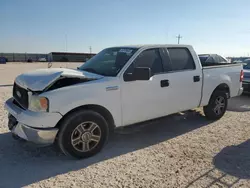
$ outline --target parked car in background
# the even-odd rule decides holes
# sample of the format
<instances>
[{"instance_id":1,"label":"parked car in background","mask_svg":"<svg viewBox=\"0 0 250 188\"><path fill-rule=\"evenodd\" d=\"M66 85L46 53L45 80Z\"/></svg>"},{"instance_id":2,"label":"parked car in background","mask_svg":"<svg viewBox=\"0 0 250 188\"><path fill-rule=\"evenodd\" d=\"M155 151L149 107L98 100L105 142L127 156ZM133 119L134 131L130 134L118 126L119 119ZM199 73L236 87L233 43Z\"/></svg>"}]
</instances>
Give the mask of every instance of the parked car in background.
<instances>
[{"instance_id":1,"label":"parked car in background","mask_svg":"<svg viewBox=\"0 0 250 188\"><path fill-rule=\"evenodd\" d=\"M13 134L23 139L40 144L52 144L56 141L63 153L78 158L86 158L94 155L102 149L108 139L110 133L114 128L143 122L168 115L202 106L207 119L217 120L221 118L227 110L228 98L239 96L242 92L243 69L241 64L213 64L207 67L202 64L192 46L186 45L143 45L141 46L123 46L104 49L81 66L77 70L61 68L42 69L19 75L15 80L13 90L13 96L5 102L5 107L9 113L9 128Z\"/></svg>"},{"instance_id":2,"label":"parked car in background","mask_svg":"<svg viewBox=\"0 0 250 188\"><path fill-rule=\"evenodd\" d=\"M244 62L240 60L237 60L233 61L233 63L242 63Z\"/></svg>"},{"instance_id":3,"label":"parked car in background","mask_svg":"<svg viewBox=\"0 0 250 188\"><path fill-rule=\"evenodd\" d=\"M225 64L230 63L227 59L217 54L200 54L198 55L201 62L202 66L211 66Z\"/></svg>"},{"instance_id":4,"label":"parked car in background","mask_svg":"<svg viewBox=\"0 0 250 188\"><path fill-rule=\"evenodd\" d=\"M38 61L41 62L46 62L47 61L46 58L39 58Z\"/></svg>"},{"instance_id":5,"label":"parked car in background","mask_svg":"<svg viewBox=\"0 0 250 188\"><path fill-rule=\"evenodd\" d=\"M6 64L7 60L5 57L0 57L0 64Z\"/></svg>"},{"instance_id":6,"label":"parked car in background","mask_svg":"<svg viewBox=\"0 0 250 188\"><path fill-rule=\"evenodd\" d=\"M30 63L34 61L30 58L28 58L27 61L28 62Z\"/></svg>"},{"instance_id":7,"label":"parked car in background","mask_svg":"<svg viewBox=\"0 0 250 188\"><path fill-rule=\"evenodd\" d=\"M243 84L244 92L250 92L250 59L247 59L243 61L243 69L244 73Z\"/></svg>"}]
</instances>

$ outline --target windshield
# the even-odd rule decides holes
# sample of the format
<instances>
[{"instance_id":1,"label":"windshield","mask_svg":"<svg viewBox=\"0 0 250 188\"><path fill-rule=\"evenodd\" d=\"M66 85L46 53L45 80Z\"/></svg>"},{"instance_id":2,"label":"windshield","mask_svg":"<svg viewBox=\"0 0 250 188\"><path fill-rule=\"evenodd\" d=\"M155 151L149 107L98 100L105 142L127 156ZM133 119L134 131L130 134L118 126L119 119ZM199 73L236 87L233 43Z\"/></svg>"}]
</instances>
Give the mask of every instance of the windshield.
<instances>
[{"instance_id":1,"label":"windshield","mask_svg":"<svg viewBox=\"0 0 250 188\"><path fill-rule=\"evenodd\" d=\"M202 64L206 62L209 56L207 55L199 55L199 58Z\"/></svg>"},{"instance_id":2,"label":"windshield","mask_svg":"<svg viewBox=\"0 0 250 188\"><path fill-rule=\"evenodd\" d=\"M105 76L116 76L123 67L127 62L133 55L137 50L136 48L125 48L117 47L115 48L108 48L103 50L96 55L85 63L79 68L81 70L90 72L98 74Z\"/></svg>"}]
</instances>

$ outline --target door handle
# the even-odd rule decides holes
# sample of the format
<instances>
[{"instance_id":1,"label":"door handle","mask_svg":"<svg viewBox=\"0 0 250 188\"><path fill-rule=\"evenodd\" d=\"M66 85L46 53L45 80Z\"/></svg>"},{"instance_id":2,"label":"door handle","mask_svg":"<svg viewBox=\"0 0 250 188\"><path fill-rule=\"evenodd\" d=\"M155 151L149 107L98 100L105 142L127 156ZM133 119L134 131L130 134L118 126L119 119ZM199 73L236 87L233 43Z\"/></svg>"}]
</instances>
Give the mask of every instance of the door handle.
<instances>
[{"instance_id":1,"label":"door handle","mask_svg":"<svg viewBox=\"0 0 250 188\"><path fill-rule=\"evenodd\" d=\"M200 80L200 76L194 76L193 79L194 82L199 82Z\"/></svg>"},{"instance_id":2,"label":"door handle","mask_svg":"<svg viewBox=\"0 0 250 188\"><path fill-rule=\"evenodd\" d=\"M169 80L161 80L160 84L161 82L161 87L168 87L169 85Z\"/></svg>"}]
</instances>

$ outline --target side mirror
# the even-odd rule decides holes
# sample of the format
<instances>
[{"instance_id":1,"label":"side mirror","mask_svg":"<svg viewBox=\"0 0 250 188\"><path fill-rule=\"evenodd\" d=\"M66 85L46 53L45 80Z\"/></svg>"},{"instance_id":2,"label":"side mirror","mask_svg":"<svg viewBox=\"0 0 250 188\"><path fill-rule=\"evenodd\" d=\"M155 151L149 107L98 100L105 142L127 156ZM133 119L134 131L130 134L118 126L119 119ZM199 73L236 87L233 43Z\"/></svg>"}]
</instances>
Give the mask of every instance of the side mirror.
<instances>
[{"instance_id":1,"label":"side mirror","mask_svg":"<svg viewBox=\"0 0 250 188\"><path fill-rule=\"evenodd\" d=\"M138 67L134 68L134 69L133 73L128 73L124 75L124 81L128 81L141 80L149 80L151 76L151 69L146 67Z\"/></svg>"},{"instance_id":2,"label":"side mirror","mask_svg":"<svg viewBox=\"0 0 250 188\"><path fill-rule=\"evenodd\" d=\"M151 69L146 67L138 67L134 69L133 75L135 80L149 80L151 76Z\"/></svg>"}]
</instances>

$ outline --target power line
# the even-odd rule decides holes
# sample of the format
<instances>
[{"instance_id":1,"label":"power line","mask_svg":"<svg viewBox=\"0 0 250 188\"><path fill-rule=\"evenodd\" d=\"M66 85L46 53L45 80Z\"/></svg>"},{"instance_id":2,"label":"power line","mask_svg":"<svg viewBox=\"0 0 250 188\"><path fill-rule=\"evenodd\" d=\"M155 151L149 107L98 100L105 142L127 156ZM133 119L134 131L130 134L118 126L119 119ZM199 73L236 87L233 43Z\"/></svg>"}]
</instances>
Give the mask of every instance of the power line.
<instances>
[{"instance_id":1,"label":"power line","mask_svg":"<svg viewBox=\"0 0 250 188\"><path fill-rule=\"evenodd\" d=\"M183 37L179 34L179 35L175 37L178 39L178 45L180 43L180 39Z\"/></svg>"}]
</instances>

